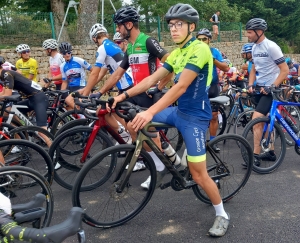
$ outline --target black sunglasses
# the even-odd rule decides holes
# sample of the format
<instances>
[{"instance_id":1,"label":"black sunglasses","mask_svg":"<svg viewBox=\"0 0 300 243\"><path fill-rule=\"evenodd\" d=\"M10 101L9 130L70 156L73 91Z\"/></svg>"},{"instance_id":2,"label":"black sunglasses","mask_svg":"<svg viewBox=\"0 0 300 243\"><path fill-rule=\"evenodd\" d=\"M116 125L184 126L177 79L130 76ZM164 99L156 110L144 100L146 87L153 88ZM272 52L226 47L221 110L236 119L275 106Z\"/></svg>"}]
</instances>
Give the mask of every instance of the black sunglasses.
<instances>
[{"instance_id":1,"label":"black sunglasses","mask_svg":"<svg viewBox=\"0 0 300 243\"><path fill-rule=\"evenodd\" d=\"M30 50L26 50L24 51L20 52L23 54L30 53Z\"/></svg>"},{"instance_id":2,"label":"black sunglasses","mask_svg":"<svg viewBox=\"0 0 300 243\"><path fill-rule=\"evenodd\" d=\"M62 55L66 55L67 54L69 55L73 52L62 52Z\"/></svg>"},{"instance_id":3,"label":"black sunglasses","mask_svg":"<svg viewBox=\"0 0 300 243\"><path fill-rule=\"evenodd\" d=\"M120 44L124 42L125 41L114 41L114 43L119 45Z\"/></svg>"},{"instance_id":4,"label":"black sunglasses","mask_svg":"<svg viewBox=\"0 0 300 243\"><path fill-rule=\"evenodd\" d=\"M198 40L203 41L207 41L209 39L206 37L202 38L198 38Z\"/></svg>"}]
</instances>

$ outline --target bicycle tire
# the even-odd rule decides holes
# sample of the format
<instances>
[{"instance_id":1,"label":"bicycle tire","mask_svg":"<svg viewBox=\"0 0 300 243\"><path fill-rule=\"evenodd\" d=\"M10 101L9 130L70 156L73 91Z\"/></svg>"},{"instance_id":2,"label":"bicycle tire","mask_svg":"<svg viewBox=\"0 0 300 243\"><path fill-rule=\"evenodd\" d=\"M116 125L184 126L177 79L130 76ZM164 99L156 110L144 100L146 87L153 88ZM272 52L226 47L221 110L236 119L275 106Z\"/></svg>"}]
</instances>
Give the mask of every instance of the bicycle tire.
<instances>
[{"instance_id":1,"label":"bicycle tire","mask_svg":"<svg viewBox=\"0 0 300 243\"><path fill-rule=\"evenodd\" d=\"M56 137L65 131L73 128L79 126L88 126L90 124L90 120L88 119L78 119L70 121L65 124L55 133L55 137Z\"/></svg>"},{"instance_id":2,"label":"bicycle tire","mask_svg":"<svg viewBox=\"0 0 300 243\"><path fill-rule=\"evenodd\" d=\"M56 137L53 143L50 148L49 153L50 157L53 158L53 164L59 163L62 167L55 171L54 176L54 180L60 185L66 189L71 190L77 175L81 169L84 164L80 162L85 148L93 129L92 127L80 126L67 130ZM100 151L108 147L114 146L114 145L110 138L106 134L101 131L99 131L96 136L96 138L92 145L88 154L87 160L92 158L96 154ZM81 188L84 190L89 190L96 185L91 184L87 184ZM111 164L115 163L115 158L111 156Z\"/></svg>"},{"instance_id":3,"label":"bicycle tire","mask_svg":"<svg viewBox=\"0 0 300 243\"><path fill-rule=\"evenodd\" d=\"M54 136L48 131L41 127L35 126L22 126L24 127L19 127L15 128L8 133L12 136L13 136L17 134L18 135L29 141L39 145L45 149L46 150L48 150L48 146L46 142L45 143L45 138L43 138L39 135L36 133L41 133L51 141L51 143L53 142L54 138Z\"/></svg>"},{"instance_id":4,"label":"bicycle tire","mask_svg":"<svg viewBox=\"0 0 300 243\"><path fill-rule=\"evenodd\" d=\"M297 125L297 127L300 132L300 113L297 106L284 106L284 107L290 118L293 122L296 127ZM293 139L283 127L282 127L284 135L285 135L286 144L290 146L295 146L295 141ZM284 117L288 115L287 114L280 114ZM298 135L300 135L299 133L298 131Z\"/></svg>"},{"instance_id":5,"label":"bicycle tire","mask_svg":"<svg viewBox=\"0 0 300 243\"><path fill-rule=\"evenodd\" d=\"M217 185L221 198L224 203L230 200L239 193L246 184L251 174L253 162L253 154L252 149L249 143L242 136L234 134L225 134L212 139L207 145L207 165L208 173L213 180ZM204 191L197 185L192 187L194 193L198 199L207 204L212 204L209 198ZM212 148L216 143L220 149L220 153L215 153ZM248 165L245 169L241 164L243 160ZM237 149L233 149L234 145L238 147ZM219 159L221 161L217 161L214 157ZM236 183L236 185L232 184Z\"/></svg>"},{"instance_id":6,"label":"bicycle tire","mask_svg":"<svg viewBox=\"0 0 300 243\"><path fill-rule=\"evenodd\" d=\"M254 110L249 110L245 111L240 114L239 115L236 120L234 124L234 131L233 129L234 134L242 135L244 129L247 124L252 120L252 116L255 110L253 109ZM244 128L241 130L238 128L240 127Z\"/></svg>"},{"instance_id":7,"label":"bicycle tire","mask_svg":"<svg viewBox=\"0 0 300 243\"><path fill-rule=\"evenodd\" d=\"M223 134L226 128L227 121L227 117L225 112L223 108L220 106L219 105L218 112L219 114L220 112L222 119L222 123L221 125L220 120L218 125L217 136L218 136Z\"/></svg>"},{"instance_id":8,"label":"bicycle tire","mask_svg":"<svg viewBox=\"0 0 300 243\"><path fill-rule=\"evenodd\" d=\"M46 196L45 207L43 206L46 209L45 214L41 221L41 228L49 226L51 221L54 207L54 197L48 181L39 173L31 168L20 166L15 166L11 167L7 166L0 168L0 189L1 193L2 193L10 198L12 204L21 204L26 203L31 200L32 197L38 193L42 193ZM26 187L24 187L24 180L31 181L33 185L29 185ZM10 175L10 178L14 179L14 182L9 182L5 175ZM2 183L9 183L3 187ZM28 176L28 179L24 178ZM21 185L19 184L21 181Z\"/></svg>"},{"instance_id":9,"label":"bicycle tire","mask_svg":"<svg viewBox=\"0 0 300 243\"><path fill-rule=\"evenodd\" d=\"M286 145L285 136L280 126L276 121L274 124L274 133L272 141L273 144L276 145L275 151L277 155L276 156L276 161L265 160L261 162L259 166L253 164L253 170L258 173L261 174L266 174L270 173L274 171L280 166L284 159L286 151ZM243 136L247 141L253 141L253 126L259 123L265 123L269 124L270 122L270 118L268 117L260 117L262 118L257 118L248 123L244 130L243 135ZM261 148L265 144L260 143ZM281 139L280 140L277 144L277 138ZM252 142L251 146L253 149L253 142Z\"/></svg>"},{"instance_id":10,"label":"bicycle tire","mask_svg":"<svg viewBox=\"0 0 300 243\"><path fill-rule=\"evenodd\" d=\"M226 133L229 133L230 130L232 125L234 125L234 120L236 116L236 113L240 112L237 110L239 110L237 106L235 105L231 111L230 110L230 114L227 118L227 123L226 125L227 129Z\"/></svg>"},{"instance_id":11,"label":"bicycle tire","mask_svg":"<svg viewBox=\"0 0 300 243\"><path fill-rule=\"evenodd\" d=\"M35 170L45 177L49 184L51 185L53 180L54 174L54 170L52 161L48 153L40 146L26 140L20 139L11 139L9 140L0 141L0 147L1 151L9 150L8 152L4 152L5 156L5 164L9 166L21 165L22 166L31 168ZM19 148L19 152L13 153L11 148L15 146L15 147ZM41 162L44 161L44 163Z\"/></svg>"},{"instance_id":12,"label":"bicycle tire","mask_svg":"<svg viewBox=\"0 0 300 243\"><path fill-rule=\"evenodd\" d=\"M87 162L78 175L72 191L72 202L75 207L75 205L85 209L85 214L82 221L91 226L101 228L115 227L125 223L132 219L144 208L151 198L155 189L156 179L156 167L151 157L146 151L142 149L139 155L143 160L146 166L146 169L137 173L133 171L130 175L129 181L122 193L116 193L117 183L127 173L125 167L133 156L135 149L135 145L120 145L108 148L100 152ZM89 173L94 173L96 166L101 165L109 155L116 155L121 152L126 152L127 156L119 159L118 163L116 165L110 172L109 177L104 178L105 183L91 191L85 192L80 191L81 187L84 180L88 179ZM150 183L149 190L142 190L139 185L146 179L149 174L152 178ZM102 213L111 214L103 217ZM125 161L119 161L123 159Z\"/></svg>"},{"instance_id":13,"label":"bicycle tire","mask_svg":"<svg viewBox=\"0 0 300 243\"><path fill-rule=\"evenodd\" d=\"M220 94L220 96L225 96L229 98L229 101L227 103L223 105L223 109L226 115L226 118L228 118L230 114L230 112L232 109L235 101L232 95L226 94Z\"/></svg>"}]
</instances>

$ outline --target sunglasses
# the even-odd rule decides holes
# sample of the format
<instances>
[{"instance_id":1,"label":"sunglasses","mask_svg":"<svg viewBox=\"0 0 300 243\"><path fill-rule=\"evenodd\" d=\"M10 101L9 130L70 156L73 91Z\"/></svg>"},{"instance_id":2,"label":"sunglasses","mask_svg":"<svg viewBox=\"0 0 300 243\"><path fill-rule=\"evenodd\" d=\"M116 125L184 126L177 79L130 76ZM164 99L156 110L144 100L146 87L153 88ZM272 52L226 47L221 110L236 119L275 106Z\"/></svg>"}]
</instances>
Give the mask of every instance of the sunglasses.
<instances>
[{"instance_id":1,"label":"sunglasses","mask_svg":"<svg viewBox=\"0 0 300 243\"><path fill-rule=\"evenodd\" d=\"M125 41L114 41L114 43L119 45Z\"/></svg>"},{"instance_id":2,"label":"sunglasses","mask_svg":"<svg viewBox=\"0 0 300 243\"><path fill-rule=\"evenodd\" d=\"M203 41L207 41L209 39L206 37L202 38L198 38L198 40Z\"/></svg>"},{"instance_id":3,"label":"sunglasses","mask_svg":"<svg viewBox=\"0 0 300 243\"><path fill-rule=\"evenodd\" d=\"M30 50L26 50L24 51L20 52L23 54L30 53Z\"/></svg>"},{"instance_id":4,"label":"sunglasses","mask_svg":"<svg viewBox=\"0 0 300 243\"><path fill-rule=\"evenodd\" d=\"M62 52L62 55L67 55L68 54L69 55L73 52Z\"/></svg>"}]
</instances>

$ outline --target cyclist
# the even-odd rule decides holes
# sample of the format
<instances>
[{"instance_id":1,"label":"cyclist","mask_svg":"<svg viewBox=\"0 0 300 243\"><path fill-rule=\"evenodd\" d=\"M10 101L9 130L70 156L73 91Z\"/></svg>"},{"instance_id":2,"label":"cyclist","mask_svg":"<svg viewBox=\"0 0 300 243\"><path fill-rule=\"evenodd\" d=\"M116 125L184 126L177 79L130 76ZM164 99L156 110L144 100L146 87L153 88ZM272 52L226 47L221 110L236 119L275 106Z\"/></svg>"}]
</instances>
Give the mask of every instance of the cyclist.
<instances>
[{"instance_id":1,"label":"cyclist","mask_svg":"<svg viewBox=\"0 0 300 243\"><path fill-rule=\"evenodd\" d=\"M85 71L86 70L91 71L92 67L88 62L81 58L72 56L72 46L70 43L66 42L62 42L59 46L59 52L61 53L65 60L60 66L60 71L62 75L62 78L63 82L61 87L61 91L67 89L71 92L77 91L78 90L84 88L86 84ZM70 94L65 100L65 101L69 107L68 109L74 109L75 104L74 103L74 99Z\"/></svg>"},{"instance_id":2,"label":"cyclist","mask_svg":"<svg viewBox=\"0 0 300 243\"><path fill-rule=\"evenodd\" d=\"M19 73L20 73L24 76L30 80L37 82L38 64L36 60L30 57L30 47L26 44L21 44L16 47L16 51L20 57L20 58L16 63L16 67Z\"/></svg>"},{"instance_id":3,"label":"cyclist","mask_svg":"<svg viewBox=\"0 0 300 243\"><path fill-rule=\"evenodd\" d=\"M47 117L48 99L46 95L41 91L42 87L34 81L28 79L17 72L12 70L4 70L0 64L0 79L4 84L4 88L2 92L0 92L0 96L8 96L12 95L13 89L21 93L25 100L18 102L18 105L26 105L29 109L24 108L18 110L25 114L30 111L34 109L36 116L36 121L37 125L47 130ZM40 134L45 140L48 146L51 146L51 141L46 137L45 137L40 132ZM1 59L4 57L0 57L0 61Z\"/></svg>"},{"instance_id":4,"label":"cyclist","mask_svg":"<svg viewBox=\"0 0 300 243\"><path fill-rule=\"evenodd\" d=\"M43 42L42 47L43 47L45 52L49 58L50 69L48 75L48 77L44 79L45 84L46 82L46 87L48 87L52 81L56 86L56 90L60 90L61 89L62 81L62 76L60 70L60 66L64 61L64 59L62 55L57 51L58 45L57 41L54 39L48 39Z\"/></svg>"},{"instance_id":5,"label":"cyclist","mask_svg":"<svg viewBox=\"0 0 300 243\"><path fill-rule=\"evenodd\" d=\"M194 30L199 20L198 12L190 5L180 3L171 7L168 11L165 16L173 40L178 47L170 55L162 67L128 91L116 97L112 107L114 108L116 103L145 91L164 77L174 71L175 75L175 85L157 102L146 111L139 113L132 122L135 130L142 129L149 121L161 122L176 126L183 136L187 149L189 168L195 182L202 187L209 197L216 211L216 218L212 227L209 231L210 236L223 236L226 232L228 228L230 218L224 209L222 201L215 183L209 176L206 169L205 134L212 116L210 104L208 97L208 90L212 79L213 67L213 57L208 45L199 41L191 35ZM167 107L177 100L178 98L178 107Z\"/></svg>"},{"instance_id":6,"label":"cyclist","mask_svg":"<svg viewBox=\"0 0 300 243\"><path fill-rule=\"evenodd\" d=\"M116 32L113 37L113 39L114 43L118 45L125 54L127 47L127 40L123 38L119 32Z\"/></svg>"},{"instance_id":7,"label":"cyclist","mask_svg":"<svg viewBox=\"0 0 300 243\"><path fill-rule=\"evenodd\" d=\"M242 57L244 60L244 64L242 65L242 69L244 73L244 76L248 78L249 80L249 75L251 70L252 64L252 48L254 43L247 43L243 45L241 53Z\"/></svg>"},{"instance_id":8,"label":"cyclist","mask_svg":"<svg viewBox=\"0 0 300 243\"><path fill-rule=\"evenodd\" d=\"M225 72L229 69L228 65L224 61L221 52L216 48L214 48L210 47L213 57L214 61L213 70L213 78L209 89L208 96L210 98L214 98L218 96L219 96L219 89L218 85L219 81L218 75L217 68ZM215 138L217 134L218 124L218 112L219 106L215 104L212 108L212 119L210 122L209 128L210 136L210 140L214 139ZM212 38L212 34L211 33L208 29L204 28L200 29L196 36L197 39L209 45ZM220 152L220 148L219 148L216 143L213 147L213 148L216 152Z\"/></svg>"},{"instance_id":9,"label":"cyclist","mask_svg":"<svg viewBox=\"0 0 300 243\"><path fill-rule=\"evenodd\" d=\"M292 62L291 58L287 57L285 60L285 61L287 64L289 68L289 73L287 77L289 81L290 85L297 85L298 83L298 72L297 68L294 65L293 60Z\"/></svg>"},{"instance_id":10,"label":"cyclist","mask_svg":"<svg viewBox=\"0 0 300 243\"><path fill-rule=\"evenodd\" d=\"M108 79L100 90L100 95L106 92L114 86L126 72L126 71L130 66L132 70L133 82L134 86L143 79L153 73L158 68L159 60L164 61L169 54L160 46L158 41L139 31L139 15L137 11L134 7L128 6L117 10L114 16L114 23L117 25L116 30L120 33L123 38L128 40L128 47L126 52L120 65L112 75ZM153 103L153 99L144 92L128 101L143 107L150 107ZM162 173L164 173L164 166L154 152L149 152L156 165L157 170ZM161 86L156 89L161 90L169 80L161 81ZM149 183L147 181L141 185L146 189L149 187ZM137 135L132 131L130 131L132 137L135 139ZM159 137L153 140L159 145L160 143ZM124 93L128 89L121 91ZM130 129L130 125L126 127ZM88 81L87 87L90 83ZM95 85L92 82L91 85Z\"/></svg>"},{"instance_id":11,"label":"cyclist","mask_svg":"<svg viewBox=\"0 0 300 243\"><path fill-rule=\"evenodd\" d=\"M256 78L256 91L261 94L254 97L257 104L255 111L252 117L252 119L265 116L268 114L272 104L272 96L270 93L270 86L278 87L288 75L289 69L285 61L285 59L279 46L274 42L266 38L264 33L267 29L267 24L265 20L260 18L253 18L247 22L246 26L247 36L250 42L254 42L255 43L252 48L252 54L253 62L249 78L249 92L253 93L253 85ZM277 159L273 149L260 155L261 148L259 139L254 139L254 163L259 166L262 159L274 161ZM254 137L260 138L262 136L263 124L259 124L253 127L254 131L252 132L258 135Z\"/></svg>"}]
</instances>

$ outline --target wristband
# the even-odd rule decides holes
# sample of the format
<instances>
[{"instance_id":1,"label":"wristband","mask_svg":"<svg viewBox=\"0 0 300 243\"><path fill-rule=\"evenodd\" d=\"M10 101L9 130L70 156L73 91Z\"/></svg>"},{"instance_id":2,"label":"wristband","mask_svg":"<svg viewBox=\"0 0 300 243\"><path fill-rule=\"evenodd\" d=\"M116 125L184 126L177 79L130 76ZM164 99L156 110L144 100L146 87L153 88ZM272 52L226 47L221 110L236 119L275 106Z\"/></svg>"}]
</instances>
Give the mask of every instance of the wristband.
<instances>
[{"instance_id":1,"label":"wristband","mask_svg":"<svg viewBox=\"0 0 300 243\"><path fill-rule=\"evenodd\" d=\"M125 94L126 99L130 98L127 92L125 91L122 93Z\"/></svg>"}]
</instances>

